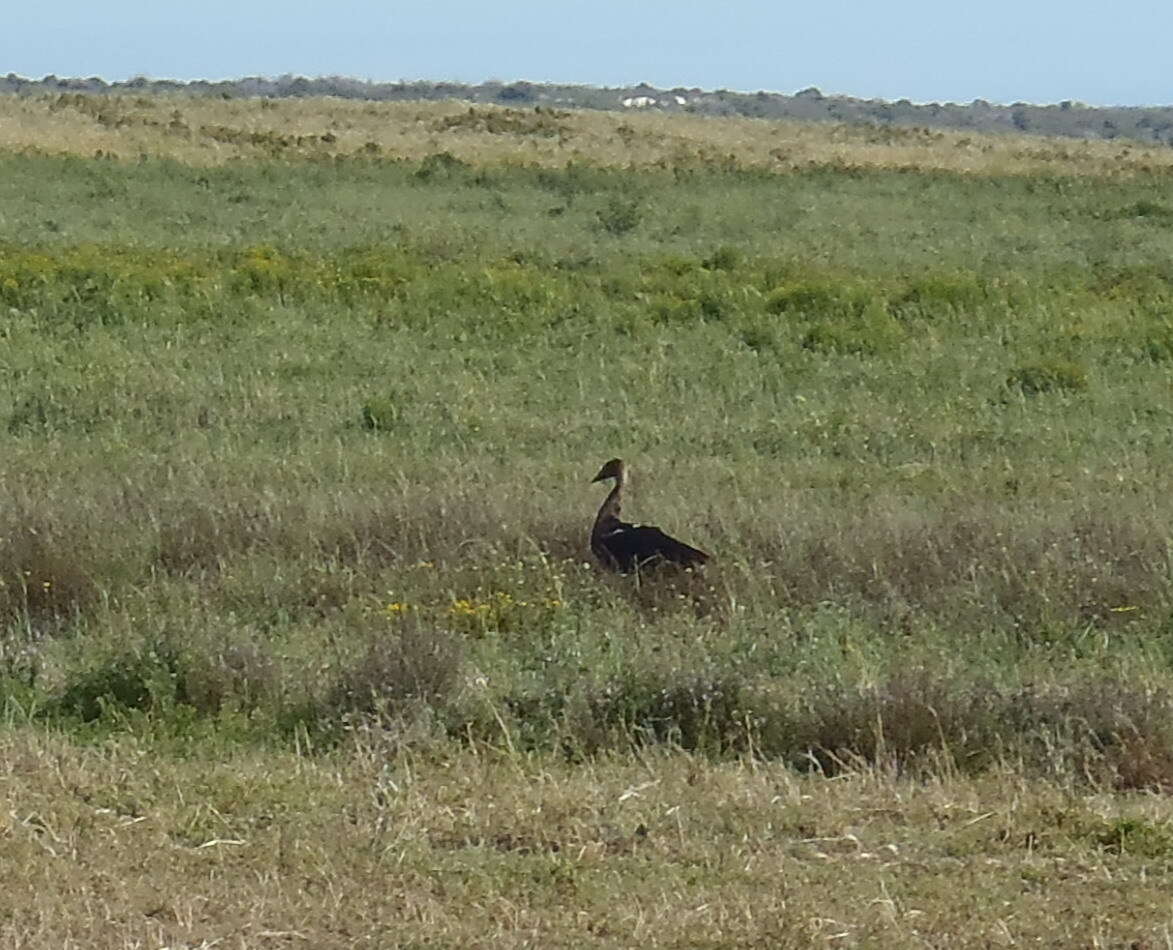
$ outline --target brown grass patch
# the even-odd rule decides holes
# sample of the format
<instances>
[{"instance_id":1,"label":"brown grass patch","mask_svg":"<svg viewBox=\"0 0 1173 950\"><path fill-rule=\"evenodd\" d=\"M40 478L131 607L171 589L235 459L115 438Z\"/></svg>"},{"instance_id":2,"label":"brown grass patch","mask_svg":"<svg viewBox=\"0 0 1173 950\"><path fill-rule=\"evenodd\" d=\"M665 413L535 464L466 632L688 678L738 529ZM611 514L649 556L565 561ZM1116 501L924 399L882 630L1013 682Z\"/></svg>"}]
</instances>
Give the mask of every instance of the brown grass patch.
<instances>
[{"instance_id":1,"label":"brown grass patch","mask_svg":"<svg viewBox=\"0 0 1173 950\"><path fill-rule=\"evenodd\" d=\"M8 526L0 526L0 597L0 615L25 617L37 625L65 620L85 611L97 601L99 592L93 576L98 567L78 550L76 540L70 537L68 528L36 519L8 519Z\"/></svg>"},{"instance_id":2,"label":"brown grass patch","mask_svg":"<svg viewBox=\"0 0 1173 950\"><path fill-rule=\"evenodd\" d=\"M681 753L605 760L573 768L473 750L436 757L397 752L393 746L362 743L326 762L275 753L236 753L209 758L144 760L142 748L129 738L87 750L52 736L17 730L0 742L4 818L0 825L0 854L10 870L0 900L0 941L17 948L301 944L327 948L384 945L390 933L401 943L458 946L551 945L723 947L839 945L981 947L1001 942L1120 946L1158 945L1168 924L1168 799L1075 793L1062 786L996 774L975 780L908 781L881 770L861 770L831 781L774 766L714 765Z\"/></svg>"}]
</instances>

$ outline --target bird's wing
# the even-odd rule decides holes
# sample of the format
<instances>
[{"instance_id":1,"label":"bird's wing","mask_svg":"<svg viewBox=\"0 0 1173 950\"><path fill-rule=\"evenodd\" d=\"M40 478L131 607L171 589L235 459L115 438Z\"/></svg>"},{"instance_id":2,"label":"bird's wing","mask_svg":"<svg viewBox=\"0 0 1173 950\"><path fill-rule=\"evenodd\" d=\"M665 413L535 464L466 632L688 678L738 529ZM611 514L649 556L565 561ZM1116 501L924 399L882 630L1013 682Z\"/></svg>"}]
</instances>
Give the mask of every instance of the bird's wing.
<instances>
[{"instance_id":1,"label":"bird's wing","mask_svg":"<svg viewBox=\"0 0 1173 950\"><path fill-rule=\"evenodd\" d=\"M640 563L659 558L685 566L698 566L710 559L708 554L673 538L654 526L628 524L620 522L617 527L604 536L606 546L621 563Z\"/></svg>"}]
</instances>

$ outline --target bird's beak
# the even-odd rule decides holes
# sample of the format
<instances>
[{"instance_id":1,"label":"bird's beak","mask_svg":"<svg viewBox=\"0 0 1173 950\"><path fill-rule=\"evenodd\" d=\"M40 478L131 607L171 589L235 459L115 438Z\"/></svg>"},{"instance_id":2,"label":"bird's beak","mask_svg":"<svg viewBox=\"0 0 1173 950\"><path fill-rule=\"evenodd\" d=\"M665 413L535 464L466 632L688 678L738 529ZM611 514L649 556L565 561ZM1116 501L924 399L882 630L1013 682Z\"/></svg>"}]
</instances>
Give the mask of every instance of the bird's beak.
<instances>
[{"instance_id":1,"label":"bird's beak","mask_svg":"<svg viewBox=\"0 0 1173 950\"><path fill-rule=\"evenodd\" d=\"M591 483L596 483L604 480L607 476L601 471L591 481Z\"/></svg>"}]
</instances>

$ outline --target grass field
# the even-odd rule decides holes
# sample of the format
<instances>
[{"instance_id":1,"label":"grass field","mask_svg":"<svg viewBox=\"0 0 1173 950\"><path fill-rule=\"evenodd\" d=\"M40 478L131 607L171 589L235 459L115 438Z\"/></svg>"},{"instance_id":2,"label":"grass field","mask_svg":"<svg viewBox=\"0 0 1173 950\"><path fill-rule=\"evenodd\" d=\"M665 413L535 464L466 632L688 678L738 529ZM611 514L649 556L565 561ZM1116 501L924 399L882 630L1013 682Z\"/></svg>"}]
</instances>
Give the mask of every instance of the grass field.
<instances>
[{"instance_id":1,"label":"grass field","mask_svg":"<svg viewBox=\"0 0 1173 950\"><path fill-rule=\"evenodd\" d=\"M1168 153L1124 146L955 137L787 124L324 102L62 99L0 101L0 609L0 805L0 943L16 947L511 945L580 946L1168 946L1173 845L1173 591L1171 569L1173 214ZM656 582L604 576L590 562L585 536L603 493L589 478L614 454L635 471L627 510L716 555L704 576Z\"/></svg>"}]
</instances>

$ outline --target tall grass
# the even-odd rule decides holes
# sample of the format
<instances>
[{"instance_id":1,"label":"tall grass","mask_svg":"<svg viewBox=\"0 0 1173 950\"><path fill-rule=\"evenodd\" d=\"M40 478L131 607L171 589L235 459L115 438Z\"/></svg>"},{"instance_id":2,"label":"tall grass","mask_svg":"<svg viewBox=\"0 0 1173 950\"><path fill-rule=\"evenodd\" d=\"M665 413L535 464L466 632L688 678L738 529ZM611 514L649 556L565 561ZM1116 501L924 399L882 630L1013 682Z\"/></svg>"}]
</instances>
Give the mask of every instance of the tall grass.
<instances>
[{"instance_id":1,"label":"tall grass","mask_svg":"<svg viewBox=\"0 0 1173 950\"><path fill-rule=\"evenodd\" d=\"M661 170L483 166L440 150L421 162L383 160L374 153L346 160L241 162L217 168L13 154L0 157L0 301L5 349L0 389L0 595L4 697L14 707L85 732L147 721L181 733L219 730L265 742L335 742L369 719L442 737L580 757L664 740L715 755L758 754L828 771L852 757L980 768L1015 756L1035 770L1104 775L1123 785L1164 786L1173 754L1162 724L1170 681L1168 353L1169 248L1160 174L1074 178L1060 161L1051 173L977 176L826 164L782 172L683 161ZM715 569L685 586L630 585L589 567L584 535L599 496L585 480L611 455L627 457L637 479L628 510L718 554ZM503 132L453 112L444 129L553 138L550 124Z\"/></svg>"}]
</instances>

